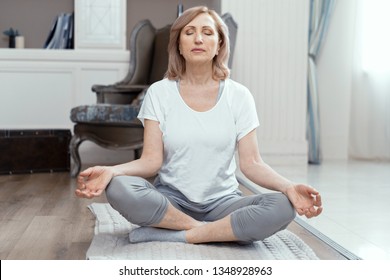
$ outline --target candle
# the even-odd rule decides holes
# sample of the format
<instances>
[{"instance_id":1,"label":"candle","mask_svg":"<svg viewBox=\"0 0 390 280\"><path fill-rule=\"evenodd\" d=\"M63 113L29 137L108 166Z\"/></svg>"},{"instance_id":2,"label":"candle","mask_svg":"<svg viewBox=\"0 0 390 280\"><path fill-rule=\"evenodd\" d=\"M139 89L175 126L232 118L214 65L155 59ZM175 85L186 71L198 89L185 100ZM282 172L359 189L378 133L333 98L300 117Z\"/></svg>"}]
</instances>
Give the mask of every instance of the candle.
<instances>
[{"instance_id":1,"label":"candle","mask_svg":"<svg viewBox=\"0 0 390 280\"><path fill-rule=\"evenodd\" d=\"M16 36L15 39L15 48L24 48L24 36Z\"/></svg>"}]
</instances>

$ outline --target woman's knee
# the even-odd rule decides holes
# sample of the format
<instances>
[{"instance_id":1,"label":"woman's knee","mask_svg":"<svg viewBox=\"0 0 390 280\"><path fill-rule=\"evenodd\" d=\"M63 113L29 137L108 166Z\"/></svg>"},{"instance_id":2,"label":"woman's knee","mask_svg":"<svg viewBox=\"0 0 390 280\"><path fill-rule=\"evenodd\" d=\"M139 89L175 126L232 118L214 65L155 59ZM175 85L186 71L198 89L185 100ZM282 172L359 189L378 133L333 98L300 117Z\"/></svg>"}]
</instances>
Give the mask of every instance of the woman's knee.
<instances>
[{"instance_id":1,"label":"woman's knee","mask_svg":"<svg viewBox=\"0 0 390 280\"><path fill-rule=\"evenodd\" d=\"M238 239L242 241L249 241L262 240L287 227L295 217L295 211L292 205L286 196L280 193L273 193L271 194L266 194L258 197L258 200L253 202L255 203L250 206L246 207L232 213L232 223L233 231Z\"/></svg>"},{"instance_id":2,"label":"woman's knee","mask_svg":"<svg viewBox=\"0 0 390 280\"><path fill-rule=\"evenodd\" d=\"M162 219L168 205L168 200L161 194L148 182L142 178L125 176L119 176L113 178L106 189L106 197L111 206L115 209L130 222L136 224L143 226L146 226L157 223Z\"/></svg>"},{"instance_id":3,"label":"woman's knee","mask_svg":"<svg viewBox=\"0 0 390 280\"><path fill-rule=\"evenodd\" d=\"M119 176L113 178L109 184L106 189L106 194L107 200L111 206L127 218L128 218L128 213L133 209L137 209L138 205L142 200L140 196L142 193L142 186L143 182L138 180L142 178L123 176Z\"/></svg>"},{"instance_id":4,"label":"woman's knee","mask_svg":"<svg viewBox=\"0 0 390 280\"><path fill-rule=\"evenodd\" d=\"M296 214L296 212L293 206L287 197L287 196L281 193L276 193L278 194L275 194L277 201L275 204L276 211L279 213L279 216L282 221L285 221L286 224L290 223L295 218Z\"/></svg>"},{"instance_id":5,"label":"woman's knee","mask_svg":"<svg viewBox=\"0 0 390 280\"><path fill-rule=\"evenodd\" d=\"M258 198L254 203L257 207L258 213L260 218L261 213L267 213L266 215L273 218L271 219L283 223L290 222L294 219L296 214L295 210L293 206L287 197L287 196L282 193L267 193L269 194L264 194L258 197Z\"/></svg>"},{"instance_id":6,"label":"woman's knee","mask_svg":"<svg viewBox=\"0 0 390 280\"><path fill-rule=\"evenodd\" d=\"M133 180L135 180L130 177L122 176L117 176L119 177L114 177L109 184L106 189L106 196L109 203L116 205L118 201L119 202L121 202L124 198L128 203L130 199L131 201L134 186L133 181Z\"/></svg>"}]
</instances>

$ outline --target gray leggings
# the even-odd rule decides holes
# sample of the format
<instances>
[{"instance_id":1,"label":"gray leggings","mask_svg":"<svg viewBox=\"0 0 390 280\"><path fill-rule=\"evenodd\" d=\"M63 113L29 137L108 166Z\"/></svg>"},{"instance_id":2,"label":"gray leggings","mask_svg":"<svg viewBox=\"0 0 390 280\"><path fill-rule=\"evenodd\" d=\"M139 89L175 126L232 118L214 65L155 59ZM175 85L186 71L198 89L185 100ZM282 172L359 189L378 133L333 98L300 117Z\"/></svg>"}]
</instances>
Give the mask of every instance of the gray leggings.
<instances>
[{"instance_id":1,"label":"gray leggings","mask_svg":"<svg viewBox=\"0 0 390 280\"><path fill-rule=\"evenodd\" d=\"M272 193L247 196L241 196L241 192L237 192L207 204L199 204L188 201L180 192L171 189L161 184L157 179L154 185L143 179L138 177L124 176L119 176L113 178L106 190L106 194L109 204L130 222L142 226L147 226L158 224L163 218L168 207L169 203L179 210L199 221L213 221L221 219L227 215L231 215L231 224L234 234L239 241L248 242L253 241L262 240L287 227L290 222L295 218L295 211L291 204L285 195L281 193Z\"/></svg>"}]
</instances>

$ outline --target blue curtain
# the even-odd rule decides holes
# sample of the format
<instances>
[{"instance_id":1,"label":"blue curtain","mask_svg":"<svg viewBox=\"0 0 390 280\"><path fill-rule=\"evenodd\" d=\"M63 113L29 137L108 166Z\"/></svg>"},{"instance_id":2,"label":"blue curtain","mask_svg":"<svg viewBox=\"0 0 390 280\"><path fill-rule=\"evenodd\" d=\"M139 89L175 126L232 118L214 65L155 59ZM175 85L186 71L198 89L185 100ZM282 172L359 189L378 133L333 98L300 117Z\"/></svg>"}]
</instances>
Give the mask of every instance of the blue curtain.
<instances>
[{"instance_id":1,"label":"blue curtain","mask_svg":"<svg viewBox=\"0 0 390 280\"><path fill-rule=\"evenodd\" d=\"M319 115L318 92L316 72L316 62L325 37L331 14L334 6L335 0L310 0L310 11L309 34L309 49L308 68L307 99L308 103L307 130L307 136L309 147L309 151L308 162L314 164L320 164L322 159L320 137L320 122Z\"/></svg>"}]
</instances>

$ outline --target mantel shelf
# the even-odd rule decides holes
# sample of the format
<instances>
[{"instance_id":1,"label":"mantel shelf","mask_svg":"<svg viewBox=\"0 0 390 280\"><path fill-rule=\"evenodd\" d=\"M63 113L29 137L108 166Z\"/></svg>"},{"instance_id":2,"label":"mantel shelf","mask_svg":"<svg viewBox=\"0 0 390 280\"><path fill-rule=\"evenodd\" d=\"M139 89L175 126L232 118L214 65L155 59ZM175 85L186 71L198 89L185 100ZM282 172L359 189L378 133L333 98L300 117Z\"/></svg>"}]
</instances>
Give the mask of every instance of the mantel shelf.
<instances>
[{"instance_id":1,"label":"mantel shelf","mask_svg":"<svg viewBox=\"0 0 390 280\"><path fill-rule=\"evenodd\" d=\"M112 50L90 49L16 49L0 48L0 63L5 61L9 62L14 61L30 61L49 62L57 61L70 62L74 61L81 62L118 62L122 63L130 58L130 52L127 50Z\"/></svg>"}]
</instances>

